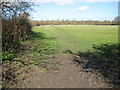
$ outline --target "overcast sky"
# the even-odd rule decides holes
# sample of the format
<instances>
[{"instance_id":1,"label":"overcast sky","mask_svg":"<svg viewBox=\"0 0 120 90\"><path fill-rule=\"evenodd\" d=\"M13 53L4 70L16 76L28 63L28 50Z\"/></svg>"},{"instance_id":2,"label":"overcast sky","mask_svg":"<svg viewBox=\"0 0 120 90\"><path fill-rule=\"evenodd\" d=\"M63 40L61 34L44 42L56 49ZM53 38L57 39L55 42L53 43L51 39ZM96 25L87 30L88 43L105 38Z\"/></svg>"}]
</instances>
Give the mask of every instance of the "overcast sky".
<instances>
[{"instance_id":1,"label":"overcast sky","mask_svg":"<svg viewBox=\"0 0 120 90\"><path fill-rule=\"evenodd\" d=\"M120 0L39 0L35 0L37 5L40 5L38 6L33 7L34 11L35 12L31 12L31 16L33 20L58 20L56 19L63 20L61 19L68 20L74 20L72 19L79 20L101 20L99 21L104 20L113 20L115 16L118 16L118 1Z\"/></svg>"}]
</instances>

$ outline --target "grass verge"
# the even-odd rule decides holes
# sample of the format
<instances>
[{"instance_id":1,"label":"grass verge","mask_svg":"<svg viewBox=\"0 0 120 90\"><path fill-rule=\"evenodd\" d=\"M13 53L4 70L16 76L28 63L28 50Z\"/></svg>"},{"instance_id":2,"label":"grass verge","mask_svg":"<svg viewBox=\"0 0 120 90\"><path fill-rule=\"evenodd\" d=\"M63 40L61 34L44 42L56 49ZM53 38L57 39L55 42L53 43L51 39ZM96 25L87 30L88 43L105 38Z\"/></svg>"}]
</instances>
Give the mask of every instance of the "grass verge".
<instances>
[{"instance_id":1,"label":"grass verge","mask_svg":"<svg viewBox=\"0 0 120 90\"><path fill-rule=\"evenodd\" d=\"M23 42L18 42L20 43L20 47L17 50L17 52L12 52L14 51L8 52L4 52L3 55L3 61L4 59L3 64L3 87L17 87L19 83L19 81L24 80L25 78L26 73L29 73L29 71L31 68L32 66L32 68L37 66L40 69L45 68L50 64L49 62L54 58L53 54L56 54L58 52L58 48L56 47L56 43L54 39L50 36L46 35L35 29L34 28L32 33L31 31L31 35L28 40L27 40ZM55 62L51 61L53 62L52 64Z\"/></svg>"}]
</instances>

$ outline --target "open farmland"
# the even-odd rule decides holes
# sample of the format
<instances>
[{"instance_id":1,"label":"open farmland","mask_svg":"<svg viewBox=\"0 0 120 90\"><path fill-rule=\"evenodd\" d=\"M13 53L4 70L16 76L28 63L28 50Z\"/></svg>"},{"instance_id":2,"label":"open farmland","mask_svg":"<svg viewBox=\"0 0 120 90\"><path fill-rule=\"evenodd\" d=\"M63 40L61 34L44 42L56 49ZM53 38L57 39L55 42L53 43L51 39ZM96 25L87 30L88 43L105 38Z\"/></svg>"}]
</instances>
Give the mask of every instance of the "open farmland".
<instances>
[{"instance_id":1,"label":"open farmland","mask_svg":"<svg viewBox=\"0 0 120 90\"><path fill-rule=\"evenodd\" d=\"M88 2L91 0L87 0L83 2L78 2L78 0L40 0L40 2L27 2L24 0L20 0L17 3L16 0L11 0L14 2L5 2L2 0L1 3L2 8L1 13L1 29L2 31L0 35L2 40L0 44L1 48L0 56L1 58L1 84L1 88L62 88L120 88L120 72L119 74L120 68L120 42L118 42L118 27L120 24L120 16L118 16L118 4L117 0L111 0L111 2L103 2L95 0L91 3Z\"/></svg>"},{"instance_id":2,"label":"open farmland","mask_svg":"<svg viewBox=\"0 0 120 90\"><path fill-rule=\"evenodd\" d=\"M105 26L101 25L103 26L91 25L55 25L57 26L53 25L49 25L45 26L38 26L33 28L33 30L37 32L41 32L49 36L51 36L56 39L57 44L60 49L60 50L64 51L65 50L72 50L73 52L80 51L78 50L83 51L84 51L92 49L93 44L110 43L117 43L118 41L118 27L116 26Z\"/></svg>"}]
</instances>

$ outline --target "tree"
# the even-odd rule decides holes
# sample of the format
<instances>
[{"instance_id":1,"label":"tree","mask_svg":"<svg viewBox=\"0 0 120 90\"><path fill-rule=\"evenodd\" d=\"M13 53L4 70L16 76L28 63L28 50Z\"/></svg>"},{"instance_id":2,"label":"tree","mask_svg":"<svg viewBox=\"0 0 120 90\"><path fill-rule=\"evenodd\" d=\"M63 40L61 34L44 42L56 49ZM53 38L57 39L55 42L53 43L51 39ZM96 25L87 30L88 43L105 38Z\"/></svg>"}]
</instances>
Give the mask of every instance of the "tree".
<instances>
[{"instance_id":1,"label":"tree","mask_svg":"<svg viewBox=\"0 0 120 90\"><path fill-rule=\"evenodd\" d=\"M120 25L120 16L116 16L118 17L115 17L112 23L112 24L119 25Z\"/></svg>"},{"instance_id":2,"label":"tree","mask_svg":"<svg viewBox=\"0 0 120 90\"><path fill-rule=\"evenodd\" d=\"M15 16L18 16L24 13L24 12L28 13L30 13L28 12L32 10L31 6L34 5L33 3L29 2L24 2L24 0L16 0L18 1L14 0L12 1L14 2L4 2L3 0L0 2L0 6L2 7L2 14L4 15L1 15L5 18L11 18Z\"/></svg>"},{"instance_id":3,"label":"tree","mask_svg":"<svg viewBox=\"0 0 120 90\"><path fill-rule=\"evenodd\" d=\"M114 21L120 21L120 16L118 16L114 18Z\"/></svg>"}]
</instances>

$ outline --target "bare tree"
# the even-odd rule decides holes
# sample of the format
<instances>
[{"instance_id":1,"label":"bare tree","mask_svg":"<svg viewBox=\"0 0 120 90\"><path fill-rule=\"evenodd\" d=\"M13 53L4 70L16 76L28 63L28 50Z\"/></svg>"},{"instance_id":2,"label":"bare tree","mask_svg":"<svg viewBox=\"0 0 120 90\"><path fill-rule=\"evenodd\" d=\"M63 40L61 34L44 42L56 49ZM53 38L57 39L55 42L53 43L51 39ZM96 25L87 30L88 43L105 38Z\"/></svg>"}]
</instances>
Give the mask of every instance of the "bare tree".
<instances>
[{"instance_id":1,"label":"bare tree","mask_svg":"<svg viewBox=\"0 0 120 90\"><path fill-rule=\"evenodd\" d=\"M3 0L0 2L0 6L2 7L2 13L4 18L12 18L14 16L18 16L24 13L24 12L28 13L32 10L31 6L35 5L31 2L26 2L23 0L13 0L13 2L4 2Z\"/></svg>"}]
</instances>

